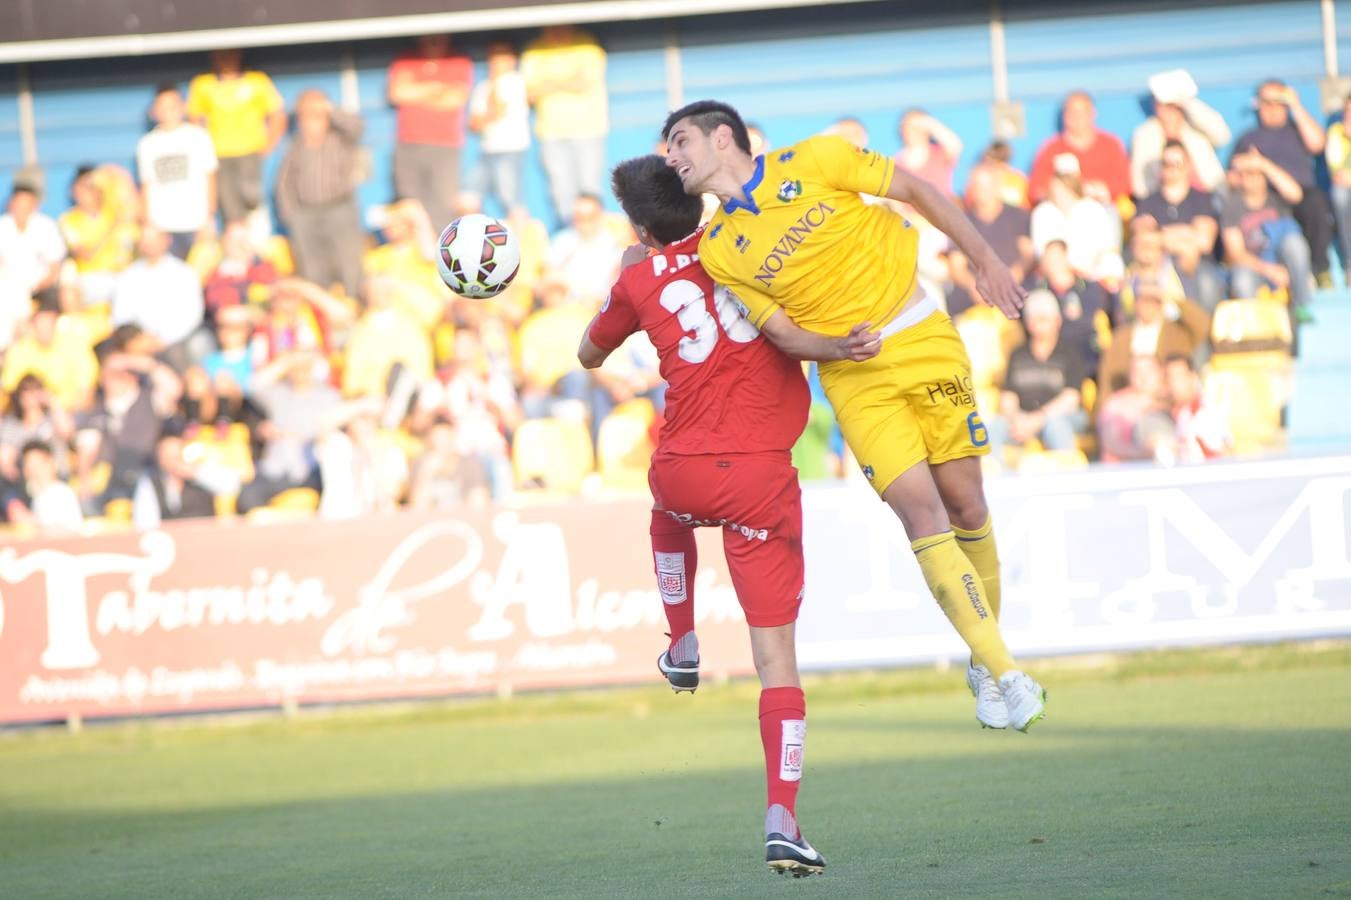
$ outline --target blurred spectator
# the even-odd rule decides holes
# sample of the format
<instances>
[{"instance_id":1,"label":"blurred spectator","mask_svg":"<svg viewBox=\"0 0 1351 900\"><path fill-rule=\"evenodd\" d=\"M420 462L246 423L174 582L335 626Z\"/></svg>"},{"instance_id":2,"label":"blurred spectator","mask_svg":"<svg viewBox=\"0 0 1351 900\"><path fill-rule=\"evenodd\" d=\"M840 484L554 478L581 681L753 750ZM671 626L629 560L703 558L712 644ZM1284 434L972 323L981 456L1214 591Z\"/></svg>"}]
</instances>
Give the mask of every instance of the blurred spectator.
<instances>
[{"instance_id":1,"label":"blurred spectator","mask_svg":"<svg viewBox=\"0 0 1351 900\"><path fill-rule=\"evenodd\" d=\"M487 51L487 80L475 86L469 102L469 126L480 135L480 155L477 188L486 195L493 197L505 212L523 203L523 166L530 142L529 103L525 81L517 68L517 57L514 46L507 42L499 41L489 44Z\"/></svg>"},{"instance_id":2,"label":"blurred spectator","mask_svg":"<svg viewBox=\"0 0 1351 900\"><path fill-rule=\"evenodd\" d=\"M599 196L583 193L573 201L571 226L556 234L551 243L543 275L538 290L541 296L559 297L564 302L577 302L598 305L607 294L616 276L623 249L606 225L604 212Z\"/></svg>"},{"instance_id":3,"label":"blurred spectator","mask_svg":"<svg viewBox=\"0 0 1351 900\"><path fill-rule=\"evenodd\" d=\"M112 302L111 320L114 325L134 324L157 340L168 362L178 371L199 360L211 349L210 334L202 329L204 306L201 284L195 271L184 261L168 253L170 239L168 234L152 226L145 226L138 241L139 259L122 272L118 278Z\"/></svg>"},{"instance_id":4,"label":"blurred spectator","mask_svg":"<svg viewBox=\"0 0 1351 900\"><path fill-rule=\"evenodd\" d=\"M149 113L156 126L139 139L136 152L138 174L142 189L143 220L171 235L171 253L185 260L194 242L213 230L217 206L217 184L218 162L211 136L200 126L186 121L184 100L177 86L171 84L158 87ZM261 186L253 202L256 206L261 197ZM237 170L245 165L237 162L231 165Z\"/></svg>"},{"instance_id":5,"label":"blurred spectator","mask_svg":"<svg viewBox=\"0 0 1351 900\"><path fill-rule=\"evenodd\" d=\"M1318 185L1315 176L1315 159L1325 150L1326 136L1319 122L1304 108L1296 91L1278 79L1269 79L1259 86L1256 99L1258 126L1238 137L1231 162L1251 150L1256 150L1269 161L1267 173L1273 187L1292 204L1294 219L1299 225L1308 247L1313 272L1321 286L1330 287L1328 251L1331 243L1332 218L1328 197ZM1296 198L1282 188L1272 173L1274 167L1289 176L1301 190Z\"/></svg>"},{"instance_id":6,"label":"blurred spectator","mask_svg":"<svg viewBox=\"0 0 1351 900\"><path fill-rule=\"evenodd\" d=\"M1227 419L1223 411L1205 403L1201 379L1189 357L1179 355L1167 358L1165 362L1165 375L1174 426L1175 444L1161 443L1155 457L1164 462L1197 463L1225 455L1232 450L1233 440Z\"/></svg>"},{"instance_id":7,"label":"blurred spectator","mask_svg":"<svg viewBox=\"0 0 1351 900\"><path fill-rule=\"evenodd\" d=\"M268 309L256 325L252 344L256 362L268 363L295 350L318 353L326 362L334 347L331 329L345 329L355 318L350 307L315 284L296 278L288 278L276 282Z\"/></svg>"},{"instance_id":8,"label":"blurred spectator","mask_svg":"<svg viewBox=\"0 0 1351 900\"><path fill-rule=\"evenodd\" d=\"M1231 132L1221 115L1198 98L1196 84L1187 73L1179 70L1150 78L1154 114L1136 128L1132 136L1130 157L1132 192L1138 198L1144 198L1158 191L1165 146L1170 143L1179 143L1192 162L1191 185L1201 191L1221 191L1225 185L1225 170L1215 150L1231 141Z\"/></svg>"},{"instance_id":9,"label":"blurred spectator","mask_svg":"<svg viewBox=\"0 0 1351 900\"><path fill-rule=\"evenodd\" d=\"M105 196L99 179L107 173L90 166L82 166L77 171L72 187L73 206L61 215L59 224L66 246L75 262L83 305L102 305L110 302L118 273L130 264L136 243L137 232L134 223Z\"/></svg>"},{"instance_id":10,"label":"blurred spectator","mask_svg":"<svg viewBox=\"0 0 1351 900\"><path fill-rule=\"evenodd\" d=\"M1030 235L1038 256L1052 239L1063 241L1066 245L1071 266L1083 277L1092 279L1098 271L1105 256L1118 255L1121 244L1121 221L1114 209L1085 194L1077 157L1070 153L1063 153L1055 158L1053 176L1049 180L1044 200L1037 204L1030 216Z\"/></svg>"},{"instance_id":11,"label":"blurred spectator","mask_svg":"<svg viewBox=\"0 0 1351 900\"><path fill-rule=\"evenodd\" d=\"M412 198L420 202L440 231L450 221L453 199L459 190L465 132L465 111L473 79L473 64L467 56L452 52L450 35L438 34L417 37L415 50L394 60L388 72L388 100L397 109L397 139L393 161L395 190L399 199Z\"/></svg>"},{"instance_id":12,"label":"blurred spectator","mask_svg":"<svg viewBox=\"0 0 1351 900\"><path fill-rule=\"evenodd\" d=\"M971 171L967 188L967 213L974 227L1009 268L1015 280L1021 283L1029 278L1035 265L1033 246L1030 236L1030 217L1026 210L1006 204L1000 195L1000 174L994 166L982 163ZM953 286L948 295L947 308L950 315L956 316L977 302L974 275L964 254L954 246L948 254L950 276Z\"/></svg>"},{"instance_id":13,"label":"blurred spectator","mask_svg":"<svg viewBox=\"0 0 1351 900\"><path fill-rule=\"evenodd\" d=\"M209 322L215 323L222 309L245 304L257 305L267 301L278 275L275 265L258 254L254 247L247 225L241 221L226 223L221 236L221 258L206 280L203 290L206 316Z\"/></svg>"},{"instance_id":14,"label":"blurred spectator","mask_svg":"<svg viewBox=\"0 0 1351 900\"><path fill-rule=\"evenodd\" d=\"M103 359L100 374L100 395L91 412L79 418L76 439L77 467L81 498L89 513L99 513L110 499L132 499L138 483L149 471L154 461L154 451L164 422L176 409L182 390L181 381L171 369L151 358L113 349ZM108 474L102 492L98 491L98 470L105 467Z\"/></svg>"},{"instance_id":15,"label":"blurred spectator","mask_svg":"<svg viewBox=\"0 0 1351 900\"><path fill-rule=\"evenodd\" d=\"M1083 193L1103 203L1112 204L1129 197L1131 191L1129 161L1123 144L1116 136L1095 127L1096 111L1092 98L1085 92L1076 90L1067 96L1062 107L1062 131L1042 144L1033 162L1029 184L1030 199L1035 205L1048 198L1052 179L1064 170L1064 164L1056 162L1064 153L1072 154L1077 160L1076 173L1082 175Z\"/></svg>"},{"instance_id":16,"label":"blurred spectator","mask_svg":"<svg viewBox=\"0 0 1351 900\"><path fill-rule=\"evenodd\" d=\"M1000 394L999 414L989 425L990 439L994 450L1010 443L1020 446L1035 438L1049 450L1073 450L1077 445L1076 436L1088 426L1088 416L1082 405L1081 386L1090 373L1078 349L1062 339L1060 308L1055 296L1043 289L1030 293L1023 311L1023 319L1028 335L1027 342L1012 352Z\"/></svg>"},{"instance_id":17,"label":"blurred spectator","mask_svg":"<svg viewBox=\"0 0 1351 900\"><path fill-rule=\"evenodd\" d=\"M379 430L380 403L371 397L347 403L331 414L325 423L318 450L321 479L323 487L318 512L323 519L340 519L395 510L406 489L409 475L407 458L401 448Z\"/></svg>"},{"instance_id":18,"label":"blurred spectator","mask_svg":"<svg viewBox=\"0 0 1351 900\"><path fill-rule=\"evenodd\" d=\"M1330 125L1326 141L1325 156L1331 183L1331 195L1339 241L1340 258L1345 273L1351 273L1351 95L1344 103L1342 117ZM1346 282L1351 285L1351 276L1347 276Z\"/></svg>"},{"instance_id":19,"label":"blurred spectator","mask_svg":"<svg viewBox=\"0 0 1351 900\"><path fill-rule=\"evenodd\" d=\"M1121 324L1134 316L1134 298L1139 285L1145 284L1156 288L1162 299L1164 319L1179 323L1187 330L1192 346L1199 349L1206 345L1210 330L1210 316L1200 305L1188 299L1183 283L1169 258L1165 255L1162 232L1151 219L1137 220L1131 245L1132 261L1122 288L1116 324Z\"/></svg>"},{"instance_id":20,"label":"blurred spectator","mask_svg":"<svg viewBox=\"0 0 1351 900\"><path fill-rule=\"evenodd\" d=\"M50 447L42 441L31 441L21 449L22 495L9 501L6 511L9 521L22 524L33 524L45 530L60 531L77 531L83 523L83 517L77 493L59 477L56 462Z\"/></svg>"},{"instance_id":21,"label":"blurred spectator","mask_svg":"<svg viewBox=\"0 0 1351 900\"><path fill-rule=\"evenodd\" d=\"M0 216L0 280L13 283L17 290L33 295L56 285L67 250L56 222L39 210L39 198L34 189L22 184L16 184L9 197L6 214Z\"/></svg>"},{"instance_id":22,"label":"blurred spectator","mask_svg":"<svg viewBox=\"0 0 1351 900\"><path fill-rule=\"evenodd\" d=\"M20 336L4 355L3 367L0 371L0 387L9 392L14 392L25 375L32 374L41 378L60 407L72 411L85 410L91 402L93 390L99 374L99 366L91 347L88 331L76 317L62 314L56 296L51 292L45 292L30 320L23 324Z\"/></svg>"},{"instance_id":23,"label":"blurred spectator","mask_svg":"<svg viewBox=\"0 0 1351 900\"><path fill-rule=\"evenodd\" d=\"M1193 187L1189 155L1181 143L1169 140L1165 145L1161 157L1158 189L1140 201L1137 208L1137 220L1149 219L1162 229L1163 246L1181 279L1186 296L1197 301L1210 313L1223 297L1223 275L1211 259L1218 233L1217 202L1215 195Z\"/></svg>"},{"instance_id":24,"label":"blurred spectator","mask_svg":"<svg viewBox=\"0 0 1351 900\"><path fill-rule=\"evenodd\" d=\"M1116 296L1108 292L1100 283L1083 279L1070 267L1067 248L1064 240L1053 240L1046 245L1040 260L1037 275L1033 280L1033 285L1048 291L1056 298L1060 306L1062 339L1076 348L1091 368L1095 367L1099 357L1099 348L1097 336L1097 319L1116 303Z\"/></svg>"},{"instance_id":25,"label":"blurred spectator","mask_svg":"<svg viewBox=\"0 0 1351 900\"><path fill-rule=\"evenodd\" d=\"M301 93L296 106L296 134L282 160L276 183L277 212L282 222L289 228L298 276L328 288L339 283L347 296L355 296L359 285L364 237L354 194L362 178L359 140L364 126L359 116L334 109L332 103L321 91L312 89Z\"/></svg>"},{"instance_id":26,"label":"blurred spectator","mask_svg":"<svg viewBox=\"0 0 1351 900\"><path fill-rule=\"evenodd\" d=\"M396 285L388 279L376 277L368 280L366 286L366 309L351 330L347 344L342 386L347 397L385 396L393 367L401 366L419 381L430 378L433 371L431 342L427 331L395 304Z\"/></svg>"},{"instance_id":27,"label":"blurred spectator","mask_svg":"<svg viewBox=\"0 0 1351 900\"><path fill-rule=\"evenodd\" d=\"M437 237L426 212L416 200L406 200L385 207L382 228L386 243L365 254L364 269L367 278L381 277L397 284L396 303L424 328L430 331L442 320L449 294L437 271L433 256Z\"/></svg>"},{"instance_id":28,"label":"blurred spectator","mask_svg":"<svg viewBox=\"0 0 1351 900\"><path fill-rule=\"evenodd\" d=\"M1312 294L1311 251L1293 215L1293 208L1302 198L1302 189L1295 179L1255 148L1245 153L1236 153L1231 161L1240 182L1226 203L1221 217L1222 237L1226 260L1231 268L1232 292L1239 297L1255 297L1261 285L1288 290L1292 316L1298 321L1308 317Z\"/></svg>"},{"instance_id":29,"label":"blurred spectator","mask_svg":"<svg viewBox=\"0 0 1351 900\"><path fill-rule=\"evenodd\" d=\"M1004 203L1012 207L1026 209L1030 207L1028 193L1028 180L1026 175L1011 164L1012 148L1006 141L994 140L982 152L977 165L992 167L999 176L999 193ZM969 206L971 200L969 194L964 199Z\"/></svg>"},{"instance_id":30,"label":"blurred spectator","mask_svg":"<svg viewBox=\"0 0 1351 900\"><path fill-rule=\"evenodd\" d=\"M560 225L569 223L577 196L584 194L599 196L604 189L605 139L609 131L608 98L605 79L606 53L591 35L571 25L545 26L540 37L528 45L521 59L521 74L526 84L528 97L535 110L535 125L542 161L548 178L554 212Z\"/></svg>"},{"instance_id":31,"label":"blurred spectator","mask_svg":"<svg viewBox=\"0 0 1351 900\"><path fill-rule=\"evenodd\" d=\"M215 388L219 390L222 379L227 379L235 385L241 393L250 389L254 365L254 353L250 345L253 333L254 312L251 308L240 305L223 307L217 314L215 325L217 349L206 356L202 362L202 367Z\"/></svg>"},{"instance_id":32,"label":"blurred spectator","mask_svg":"<svg viewBox=\"0 0 1351 900\"><path fill-rule=\"evenodd\" d=\"M262 162L275 148L287 128L284 102L269 77L261 72L242 69L242 52L231 48L211 52L211 72L196 76L190 83L187 100L187 114L193 121L205 127L211 136L218 163L217 181L219 209L225 221L244 219L261 206L263 199Z\"/></svg>"},{"instance_id":33,"label":"blurred spectator","mask_svg":"<svg viewBox=\"0 0 1351 900\"><path fill-rule=\"evenodd\" d=\"M266 504L279 493L304 486L319 491L320 479L315 443L327 421L338 412L342 402L338 392L316 378L323 368L322 361L312 352L288 352L254 373L254 393L268 418L258 426L259 436L265 441L254 479L241 489L237 504L240 514Z\"/></svg>"},{"instance_id":34,"label":"blurred spectator","mask_svg":"<svg viewBox=\"0 0 1351 900\"><path fill-rule=\"evenodd\" d=\"M766 149L768 144L764 129L756 123L750 122L746 124L749 143L752 157L760 156Z\"/></svg>"},{"instance_id":35,"label":"blurred spectator","mask_svg":"<svg viewBox=\"0 0 1351 900\"><path fill-rule=\"evenodd\" d=\"M21 479L19 456L24 446L35 441L43 443L50 449L59 475L64 477L69 474L68 447L74 435L74 421L70 415L50 393L40 377L30 373L23 376L14 390L9 393L0 424L0 480L16 483Z\"/></svg>"},{"instance_id":36,"label":"blurred spectator","mask_svg":"<svg viewBox=\"0 0 1351 900\"><path fill-rule=\"evenodd\" d=\"M1163 398L1162 364L1156 355L1140 355L1129 359L1129 379L1126 385L1110 393L1100 405L1097 416L1100 459L1108 463L1154 459L1160 445L1172 441L1173 425Z\"/></svg>"},{"instance_id":37,"label":"blurred spectator","mask_svg":"<svg viewBox=\"0 0 1351 900\"><path fill-rule=\"evenodd\" d=\"M414 510L448 512L464 506L481 507L491 499L491 482L489 474L479 458L461 452L457 428L449 418L437 417L426 430L424 450L413 464L409 488L409 507Z\"/></svg>"},{"instance_id":38,"label":"blurred spectator","mask_svg":"<svg viewBox=\"0 0 1351 900\"><path fill-rule=\"evenodd\" d=\"M869 134L861 121L851 116L838 119L824 130L823 134L838 136L843 138L859 149L863 149L869 147ZM659 155L665 155L663 150Z\"/></svg>"},{"instance_id":39,"label":"blurred spectator","mask_svg":"<svg viewBox=\"0 0 1351 900\"><path fill-rule=\"evenodd\" d=\"M931 184L950 198L955 198L953 174L963 148L963 141L954 131L921 109L915 108L905 112L900 119L898 129L903 146L894 158L897 167Z\"/></svg>"},{"instance_id":40,"label":"blurred spectator","mask_svg":"<svg viewBox=\"0 0 1351 900\"><path fill-rule=\"evenodd\" d=\"M598 442L601 423L620 404L638 398L649 400L659 415L664 409L665 383L659 371L660 360L655 348L644 333L635 333L597 369L573 371L564 376L557 385L557 392L563 399L579 401L584 406L591 429L593 444Z\"/></svg>"},{"instance_id":41,"label":"blurred spectator","mask_svg":"<svg viewBox=\"0 0 1351 900\"><path fill-rule=\"evenodd\" d=\"M155 464L148 478L155 507L150 513L139 510L132 517L138 522L214 517L216 513L216 494L232 494L239 490L238 478L218 465L212 465L202 460L180 434L169 429L160 438L155 449Z\"/></svg>"},{"instance_id":42,"label":"blurred spectator","mask_svg":"<svg viewBox=\"0 0 1351 900\"><path fill-rule=\"evenodd\" d=\"M1191 332L1177 321L1170 321L1165 317L1163 292L1157 282L1142 282L1135 285L1134 321L1118 326L1113 332L1110 345L1102 355L1098 376L1099 390L1105 393L1116 391L1126 384L1134 360L1144 356L1153 356L1160 365L1163 359L1176 355L1191 357L1197 348Z\"/></svg>"}]
</instances>

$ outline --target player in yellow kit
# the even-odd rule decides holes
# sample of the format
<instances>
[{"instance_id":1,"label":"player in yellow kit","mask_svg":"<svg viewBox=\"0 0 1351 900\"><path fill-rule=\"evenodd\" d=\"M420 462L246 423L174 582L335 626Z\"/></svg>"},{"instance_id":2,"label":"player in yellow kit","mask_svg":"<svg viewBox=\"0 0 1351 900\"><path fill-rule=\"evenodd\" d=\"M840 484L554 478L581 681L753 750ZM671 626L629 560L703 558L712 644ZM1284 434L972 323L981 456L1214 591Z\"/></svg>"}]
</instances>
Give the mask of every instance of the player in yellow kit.
<instances>
[{"instance_id":1,"label":"player in yellow kit","mask_svg":"<svg viewBox=\"0 0 1351 900\"><path fill-rule=\"evenodd\" d=\"M799 333L787 324L835 337L845 335L859 322L879 330L883 341L880 355L865 363L820 364L821 379L846 439L873 487L900 517L928 585L946 615L973 652L967 675L983 726L1024 730L1044 715L1045 691L1014 664L998 630L999 566L978 457L988 452L988 435L975 407L969 359L950 319L920 287L916 275L918 231L892 210L864 203L861 193L907 202L952 239L974 263L980 297L1016 318L1024 295L1000 260L961 212L930 185L896 168L890 159L835 137L819 136L753 158L744 122L731 106L706 99L671 113L664 126L668 165L676 170L688 194L713 193L721 202L699 243L700 260L709 274L739 297L753 323L791 354Z\"/></svg>"}]
</instances>

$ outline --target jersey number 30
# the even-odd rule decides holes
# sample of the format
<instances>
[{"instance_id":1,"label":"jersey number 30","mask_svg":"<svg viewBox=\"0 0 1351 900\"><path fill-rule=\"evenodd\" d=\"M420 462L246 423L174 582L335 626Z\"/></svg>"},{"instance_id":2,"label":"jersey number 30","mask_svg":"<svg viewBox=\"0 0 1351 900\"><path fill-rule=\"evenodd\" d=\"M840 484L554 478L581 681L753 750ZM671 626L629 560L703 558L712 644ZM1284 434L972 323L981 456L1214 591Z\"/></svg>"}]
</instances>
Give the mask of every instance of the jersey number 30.
<instances>
[{"instance_id":1,"label":"jersey number 30","mask_svg":"<svg viewBox=\"0 0 1351 900\"><path fill-rule=\"evenodd\" d=\"M707 308L706 295L702 287L691 281L682 279L673 281L666 285L659 298L660 305L676 315L677 321L688 334L679 341L678 354L682 360L692 364L703 363L712 352L719 338L719 325L728 338L738 343L748 343L759 335L758 329L746 318L738 301L724 286L716 286L714 292L714 306L718 316L716 320Z\"/></svg>"}]
</instances>

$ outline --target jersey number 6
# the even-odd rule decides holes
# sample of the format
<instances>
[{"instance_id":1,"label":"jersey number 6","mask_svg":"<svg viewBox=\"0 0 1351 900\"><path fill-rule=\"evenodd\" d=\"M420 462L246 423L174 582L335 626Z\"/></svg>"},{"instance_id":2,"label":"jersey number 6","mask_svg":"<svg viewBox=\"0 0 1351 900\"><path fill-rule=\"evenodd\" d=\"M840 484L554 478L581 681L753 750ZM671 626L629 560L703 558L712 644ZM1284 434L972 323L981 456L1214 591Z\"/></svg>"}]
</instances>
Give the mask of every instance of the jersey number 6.
<instances>
[{"instance_id":1,"label":"jersey number 6","mask_svg":"<svg viewBox=\"0 0 1351 900\"><path fill-rule=\"evenodd\" d=\"M714 292L714 307L719 315L716 321L707 308L705 292L700 285L688 280L681 279L670 282L662 291L658 301L662 307L675 314L679 324L688 334L679 342L678 353L681 359L692 364L703 363L713 351L719 336L719 323L723 332L734 342L747 343L758 337L759 331L745 316L740 305L730 291L719 285Z\"/></svg>"}]
</instances>

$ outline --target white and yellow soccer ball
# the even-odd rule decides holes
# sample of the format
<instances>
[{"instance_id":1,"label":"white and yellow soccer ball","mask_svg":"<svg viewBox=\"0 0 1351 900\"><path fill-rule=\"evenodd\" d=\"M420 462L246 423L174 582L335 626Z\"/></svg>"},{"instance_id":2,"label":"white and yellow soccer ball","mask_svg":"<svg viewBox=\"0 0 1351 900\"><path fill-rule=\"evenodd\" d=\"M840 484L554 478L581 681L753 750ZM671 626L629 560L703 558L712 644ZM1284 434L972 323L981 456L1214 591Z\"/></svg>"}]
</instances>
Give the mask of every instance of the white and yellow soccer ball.
<instances>
[{"instance_id":1,"label":"white and yellow soccer ball","mask_svg":"<svg viewBox=\"0 0 1351 900\"><path fill-rule=\"evenodd\" d=\"M451 222L440 235L437 247L437 268L442 279L451 290L460 295L471 298L490 298L505 290L519 271L521 253L519 240L507 226L493 217L480 213L472 213L460 217Z\"/></svg>"}]
</instances>

